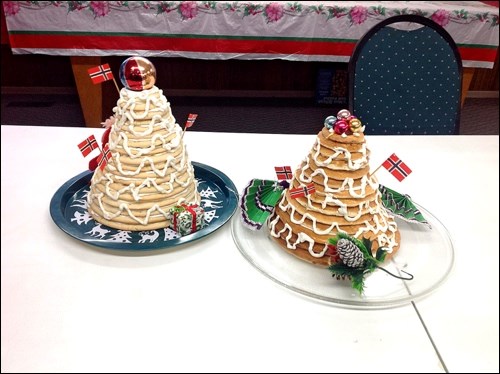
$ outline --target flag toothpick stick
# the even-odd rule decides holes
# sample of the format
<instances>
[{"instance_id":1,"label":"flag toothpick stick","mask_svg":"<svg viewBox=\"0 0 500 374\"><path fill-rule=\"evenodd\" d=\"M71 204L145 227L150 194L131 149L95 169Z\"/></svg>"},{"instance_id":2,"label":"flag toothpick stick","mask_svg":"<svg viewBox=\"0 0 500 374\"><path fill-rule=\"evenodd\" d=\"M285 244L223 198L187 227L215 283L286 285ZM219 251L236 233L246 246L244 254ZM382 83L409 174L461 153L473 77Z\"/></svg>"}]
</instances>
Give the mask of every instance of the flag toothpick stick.
<instances>
[{"instance_id":1,"label":"flag toothpick stick","mask_svg":"<svg viewBox=\"0 0 500 374\"><path fill-rule=\"evenodd\" d=\"M369 174L369 178L370 177L378 171L382 166L382 164L380 164L374 171Z\"/></svg>"},{"instance_id":2,"label":"flag toothpick stick","mask_svg":"<svg viewBox=\"0 0 500 374\"><path fill-rule=\"evenodd\" d=\"M119 96L120 94L120 90L118 85L114 77L113 76L113 81L118 93Z\"/></svg>"}]
</instances>

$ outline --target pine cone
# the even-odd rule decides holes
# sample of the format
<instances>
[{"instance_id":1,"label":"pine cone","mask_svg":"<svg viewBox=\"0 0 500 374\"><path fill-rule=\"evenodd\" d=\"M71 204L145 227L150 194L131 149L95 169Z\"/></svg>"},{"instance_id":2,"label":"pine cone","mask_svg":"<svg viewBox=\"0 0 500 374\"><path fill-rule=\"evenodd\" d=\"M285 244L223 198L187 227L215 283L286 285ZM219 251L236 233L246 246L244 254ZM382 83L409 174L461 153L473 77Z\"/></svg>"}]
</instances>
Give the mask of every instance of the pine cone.
<instances>
[{"instance_id":1,"label":"pine cone","mask_svg":"<svg viewBox=\"0 0 500 374\"><path fill-rule=\"evenodd\" d=\"M362 266L364 262L364 257L362 252L354 243L347 239L338 239L337 246L337 251L340 258L345 265L356 268Z\"/></svg>"}]
</instances>

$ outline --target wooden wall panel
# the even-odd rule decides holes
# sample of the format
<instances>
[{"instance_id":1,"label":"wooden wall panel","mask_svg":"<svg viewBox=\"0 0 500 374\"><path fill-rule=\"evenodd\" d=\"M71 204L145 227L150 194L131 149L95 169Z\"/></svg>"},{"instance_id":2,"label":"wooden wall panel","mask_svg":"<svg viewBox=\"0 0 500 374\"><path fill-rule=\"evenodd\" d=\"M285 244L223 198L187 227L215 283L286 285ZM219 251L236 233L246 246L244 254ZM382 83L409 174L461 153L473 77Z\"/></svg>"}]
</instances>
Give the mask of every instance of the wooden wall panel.
<instances>
[{"instance_id":1,"label":"wooden wall panel","mask_svg":"<svg viewBox=\"0 0 500 374\"><path fill-rule=\"evenodd\" d=\"M496 61L493 69L476 69L469 89L471 91L499 91L499 57L500 53L497 51Z\"/></svg>"},{"instance_id":2,"label":"wooden wall panel","mask_svg":"<svg viewBox=\"0 0 500 374\"><path fill-rule=\"evenodd\" d=\"M171 90L210 91L213 95L219 91L236 90L254 92L264 91L287 92L314 92L316 83L316 75L319 68L333 66L334 64L311 62L297 62L277 60L200 60L177 58L151 58L157 69L158 81L158 86L166 91ZM1 59L1 87L71 87L76 90L70 59L66 56L24 55L12 55L9 46L4 44L2 48ZM499 91L499 64L497 55L496 62L493 69L476 69L469 90L474 91ZM102 57L102 62L110 64L118 82L118 70L121 63L127 56ZM339 67L346 68L347 64L335 64ZM111 87L111 91L115 90L112 83L107 82Z\"/></svg>"}]
</instances>

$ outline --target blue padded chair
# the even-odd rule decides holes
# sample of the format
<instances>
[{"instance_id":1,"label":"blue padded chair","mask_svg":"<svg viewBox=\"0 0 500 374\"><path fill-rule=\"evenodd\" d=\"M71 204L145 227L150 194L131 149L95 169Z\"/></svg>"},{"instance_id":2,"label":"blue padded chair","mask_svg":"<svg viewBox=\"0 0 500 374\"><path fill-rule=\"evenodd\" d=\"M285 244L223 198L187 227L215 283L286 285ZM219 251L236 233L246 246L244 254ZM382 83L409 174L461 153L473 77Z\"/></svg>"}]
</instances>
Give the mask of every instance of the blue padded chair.
<instances>
[{"instance_id":1,"label":"blue padded chair","mask_svg":"<svg viewBox=\"0 0 500 374\"><path fill-rule=\"evenodd\" d=\"M358 42L349 63L349 107L352 113L359 118L366 127L365 134L437 134L441 135L458 134L460 117L462 77L462 63L456 44L448 33L440 26L431 20L418 15L402 15L389 18L372 27ZM412 23L412 30L391 27L397 22Z\"/></svg>"}]
</instances>

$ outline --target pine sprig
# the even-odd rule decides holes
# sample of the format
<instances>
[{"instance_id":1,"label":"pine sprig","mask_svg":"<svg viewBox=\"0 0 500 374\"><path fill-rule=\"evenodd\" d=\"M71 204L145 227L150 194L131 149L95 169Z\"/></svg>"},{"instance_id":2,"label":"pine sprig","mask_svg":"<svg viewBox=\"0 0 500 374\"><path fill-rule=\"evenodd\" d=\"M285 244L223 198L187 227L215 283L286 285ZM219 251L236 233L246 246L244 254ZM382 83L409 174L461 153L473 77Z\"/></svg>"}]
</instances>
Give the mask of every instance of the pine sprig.
<instances>
[{"instance_id":1,"label":"pine sprig","mask_svg":"<svg viewBox=\"0 0 500 374\"><path fill-rule=\"evenodd\" d=\"M352 277L351 281L352 287L356 290L357 290L360 295L363 294L364 290L364 280L365 272L361 272L363 273L356 274L356 275Z\"/></svg>"},{"instance_id":2,"label":"pine sprig","mask_svg":"<svg viewBox=\"0 0 500 374\"><path fill-rule=\"evenodd\" d=\"M339 240L344 239L350 241L362 252L364 261L356 267L350 266L343 262L338 262L329 266L329 270L332 274L332 276L341 279L350 278L352 287L359 292L360 296L364 291L364 280L366 275L372 272L380 266L377 266L383 262L387 254L386 249L379 247L374 258L372 252L372 244L368 239L364 238L361 240L350 236L344 233L339 232L335 237L327 239L330 245L337 246Z\"/></svg>"}]
</instances>

